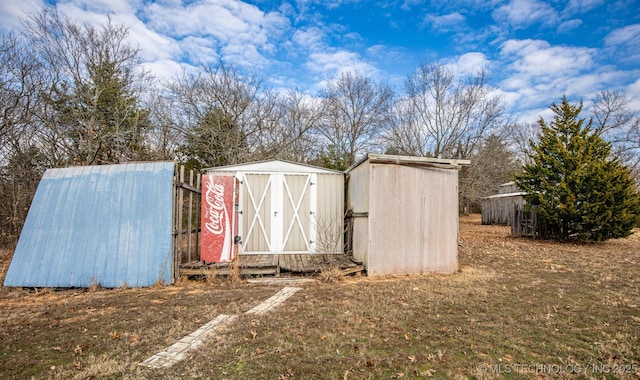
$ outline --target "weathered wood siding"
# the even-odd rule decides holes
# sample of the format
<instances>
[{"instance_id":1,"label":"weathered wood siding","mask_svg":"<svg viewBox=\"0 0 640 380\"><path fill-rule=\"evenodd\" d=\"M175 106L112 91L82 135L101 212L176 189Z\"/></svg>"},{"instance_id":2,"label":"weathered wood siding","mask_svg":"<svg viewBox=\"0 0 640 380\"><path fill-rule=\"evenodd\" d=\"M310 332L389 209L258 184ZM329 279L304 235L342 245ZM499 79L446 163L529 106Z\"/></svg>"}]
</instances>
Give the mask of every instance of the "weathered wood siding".
<instances>
[{"instance_id":1,"label":"weathered wood siding","mask_svg":"<svg viewBox=\"0 0 640 380\"><path fill-rule=\"evenodd\" d=\"M511 225L514 217L514 211L516 206L523 207L526 202L524 198L525 193L518 192L514 193L500 194L487 197L481 199L482 217L482 224L487 225Z\"/></svg>"},{"instance_id":2,"label":"weathered wood siding","mask_svg":"<svg viewBox=\"0 0 640 380\"><path fill-rule=\"evenodd\" d=\"M348 207L352 209L354 216L353 250L354 258L361 259L369 275L402 274L420 274L432 272L449 273L456 271L458 266L458 166L444 162L426 163L423 158L411 161L409 157L399 157L395 164L392 156L381 156L380 160L367 160L349 171L348 188Z\"/></svg>"},{"instance_id":3,"label":"weathered wood siding","mask_svg":"<svg viewBox=\"0 0 640 380\"><path fill-rule=\"evenodd\" d=\"M352 236L352 254L355 260L363 263L364 267L367 268L369 248L369 221L368 217L369 209L369 165L360 165L352 170L347 179L347 198L347 208L352 210L352 223L353 227Z\"/></svg>"},{"instance_id":4,"label":"weathered wood siding","mask_svg":"<svg viewBox=\"0 0 640 380\"><path fill-rule=\"evenodd\" d=\"M371 171L370 212L369 216L370 236L376 237L370 247L368 273L374 275L378 274L443 272L447 273L457 270L458 225L458 206L457 171L432 168L418 168L406 166L372 164Z\"/></svg>"}]
</instances>

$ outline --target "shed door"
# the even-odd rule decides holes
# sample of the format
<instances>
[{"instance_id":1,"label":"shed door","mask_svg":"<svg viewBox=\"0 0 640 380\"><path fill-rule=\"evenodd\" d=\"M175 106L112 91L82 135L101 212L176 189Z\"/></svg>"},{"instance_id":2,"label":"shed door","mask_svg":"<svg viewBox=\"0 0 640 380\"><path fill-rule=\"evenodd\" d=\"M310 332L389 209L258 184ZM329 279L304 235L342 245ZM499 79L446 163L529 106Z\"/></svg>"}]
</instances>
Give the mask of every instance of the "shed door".
<instances>
[{"instance_id":1,"label":"shed door","mask_svg":"<svg viewBox=\"0 0 640 380\"><path fill-rule=\"evenodd\" d=\"M315 245L316 235L314 218L316 213L316 174L250 173L243 173L241 177L243 182L240 195L241 201L241 234L243 242L241 253L313 253L316 249Z\"/></svg>"}]
</instances>

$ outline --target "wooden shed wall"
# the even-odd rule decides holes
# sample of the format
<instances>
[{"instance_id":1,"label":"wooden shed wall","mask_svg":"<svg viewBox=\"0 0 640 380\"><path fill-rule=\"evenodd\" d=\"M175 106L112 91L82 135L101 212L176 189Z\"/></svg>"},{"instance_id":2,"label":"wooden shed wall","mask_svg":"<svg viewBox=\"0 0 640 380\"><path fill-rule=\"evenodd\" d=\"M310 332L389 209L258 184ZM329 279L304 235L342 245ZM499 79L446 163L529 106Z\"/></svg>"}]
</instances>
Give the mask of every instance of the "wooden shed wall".
<instances>
[{"instance_id":1,"label":"wooden shed wall","mask_svg":"<svg viewBox=\"0 0 640 380\"><path fill-rule=\"evenodd\" d=\"M368 263L369 243L369 232L368 234L369 224L368 216L369 208L369 164L362 164L353 169L349 174L347 188L347 208L352 210L353 218L352 247L352 253L355 260L362 262L366 269Z\"/></svg>"},{"instance_id":2,"label":"wooden shed wall","mask_svg":"<svg viewBox=\"0 0 640 380\"><path fill-rule=\"evenodd\" d=\"M369 173L368 248L365 261L368 274L373 275L396 274L417 274L433 272L450 273L458 269L458 171L454 169L442 169L430 167L382 164L370 164Z\"/></svg>"},{"instance_id":3,"label":"wooden shed wall","mask_svg":"<svg viewBox=\"0 0 640 380\"><path fill-rule=\"evenodd\" d=\"M526 202L523 193L514 193L510 194L501 194L481 199L482 215L482 224L487 225L510 225L513 220L515 207L524 207Z\"/></svg>"}]
</instances>

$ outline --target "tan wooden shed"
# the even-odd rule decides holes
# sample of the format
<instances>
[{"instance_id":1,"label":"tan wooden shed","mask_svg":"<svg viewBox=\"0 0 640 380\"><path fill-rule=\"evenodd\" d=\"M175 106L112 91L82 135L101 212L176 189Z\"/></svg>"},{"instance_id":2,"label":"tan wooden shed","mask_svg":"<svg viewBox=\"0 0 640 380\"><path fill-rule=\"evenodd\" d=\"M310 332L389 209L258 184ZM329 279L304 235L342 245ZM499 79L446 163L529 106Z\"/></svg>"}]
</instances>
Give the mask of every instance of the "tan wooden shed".
<instances>
[{"instance_id":1,"label":"tan wooden shed","mask_svg":"<svg viewBox=\"0 0 640 380\"><path fill-rule=\"evenodd\" d=\"M239 254L292 254L343 253L344 185L344 173L313 166L275 159L270 160L205 169L208 175L234 176L239 183L237 208L238 234L242 241L239 250Z\"/></svg>"},{"instance_id":2,"label":"tan wooden shed","mask_svg":"<svg viewBox=\"0 0 640 380\"><path fill-rule=\"evenodd\" d=\"M458 172L462 165L468 165L471 161L404 156L369 154L347 170L347 209L352 218L351 248L355 259L362 262L369 275L443 273L450 273L458 270Z\"/></svg>"}]
</instances>

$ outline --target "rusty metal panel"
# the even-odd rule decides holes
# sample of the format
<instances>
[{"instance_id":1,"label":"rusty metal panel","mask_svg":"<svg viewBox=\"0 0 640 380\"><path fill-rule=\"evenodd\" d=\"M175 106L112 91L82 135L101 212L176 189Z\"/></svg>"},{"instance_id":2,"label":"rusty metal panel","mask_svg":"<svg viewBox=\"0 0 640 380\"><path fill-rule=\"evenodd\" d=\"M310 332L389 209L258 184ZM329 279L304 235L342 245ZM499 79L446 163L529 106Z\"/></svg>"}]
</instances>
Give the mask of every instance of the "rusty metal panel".
<instances>
[{"instance_id":1,"label":"rusty metal panel","mask_svg":"<svg viewBox=\"0 0 640 380\"><path fill-rule=\"evenodd\" d=\"M170 283L172 279L172 215L174 162L155 162L115 165L75 167L46 170L35 195L5 280L5 286L41 287L86 287L92 284L107 287L145 287L160 282Z\"/></svg>"}]
</instances>

